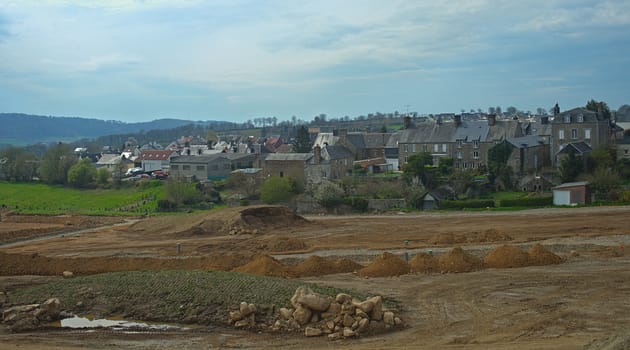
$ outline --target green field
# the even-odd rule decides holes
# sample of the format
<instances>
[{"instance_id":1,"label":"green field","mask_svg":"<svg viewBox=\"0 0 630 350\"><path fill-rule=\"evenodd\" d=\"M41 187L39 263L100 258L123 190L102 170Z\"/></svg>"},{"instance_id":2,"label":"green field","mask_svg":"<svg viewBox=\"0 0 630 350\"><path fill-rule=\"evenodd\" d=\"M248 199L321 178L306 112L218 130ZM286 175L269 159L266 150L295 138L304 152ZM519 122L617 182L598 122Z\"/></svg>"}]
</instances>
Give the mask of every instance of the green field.
<instances>
[{"instance_id":1,"label":"green field","mask_svg":"<svg viewBox=\"0 0 630 350\"><path fill-rule=\"evenodd\" d=\"M116 189L99 189L81 190L38 183L20 183L0 182L0 206L3 205L16 212L24 214L47 214L51 215L68 214L97 215L138 215L155 212L157 200L163 198L163 188L158 181L147 181L133 186Z\"/></svg>"}]
</instances>

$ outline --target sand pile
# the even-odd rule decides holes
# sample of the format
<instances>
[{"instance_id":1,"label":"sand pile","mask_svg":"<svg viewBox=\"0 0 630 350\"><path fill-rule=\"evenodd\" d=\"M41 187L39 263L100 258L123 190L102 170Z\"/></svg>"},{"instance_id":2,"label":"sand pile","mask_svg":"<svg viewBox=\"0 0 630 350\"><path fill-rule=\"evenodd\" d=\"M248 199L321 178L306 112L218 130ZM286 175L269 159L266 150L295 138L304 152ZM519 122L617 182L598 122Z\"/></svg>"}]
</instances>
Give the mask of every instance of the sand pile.
<instances>
[{"instance_id":1,"label":"sand pile","mask_svg":"<svg viewBox=\"0 0 630 350\"><path fill-rule=\"evenodd\" d=\"M545 265L558 264L562 262L562 258L548 250L540 244L536 244L528 249L529 256L531 265Z\"/></svg>"},{"instance_id":2,"label":"sand pile","mask_svg":"<svg viewBox=\"0 0 630 350\"><path fill-rule=\"evenodd\" d=\"M479 270L483 267L483 263L481 259L465 251L460 247L456 247L449 252L438 257L439 270L442 272L469 272Z\"/></svg>"},{"instance_id":3,"label":"sand pile","mask_svg":"<svg viewBox=\"0 0 630 350\"><path fill-rule=\"evenodd\" d=\"M413 257L409 263L411 272L429 273L438 272L439 270L438 264L438 260L432 255L425 253L418 253Z\"/></svg>"},{"instance_id":4,"label":"sand pile","mask_svg":"<svg viewBox=\"0 0 630 350\"><path fill-rule=\"evenodd\" d=\"M358 274L363 277L380 277L397 276L409 273L409 265L404 260L393 254L386 252L376 257L376 258L366 267L358 271Z\"/></svg>"},{"instance_id":5,"label":"sand pile","mask_svg":"<svg viewBox=\"0 0 630 350\"><path fill-rule=\"evenodd\" d=\"M512 237L505 233L499 231L495 229L489 229L482 232L475 232L469 237L468 242L471 243L494 242L505 241L509 241L513 239Z\"/></svg>"},{"instance_id":6,"label":"sand pile","mask_svg":"<svg viewBox=\"0 0 630 350\"><path fill-rule=\"evenodd\" d=\"M289 268L284 265L274 258L267 255L261 255L250 262L244 265L238 267L232 270L234 272L238 272L256 275L264 276L287 277L291 277L294 275Z\"/></svg>"},{"instance_id":7,"label":"sand pile","mask_svg":"<svg viewBox=\"0 0 630 350\"><path fill-rule=\"evenodd\" d=\"M486 266L492 268L511 268L528 266L530 263L530 258L528 253L515 246L504 245L497 248L493 251L489 253L484 257L483 261Z\"/></svg>"},{"instance_id":8,"label":"sand pile","mask_svg":"<svg viewBox=\"0 0 630 350\"><path fill-rule=\"evenodd\" d=\"M346 258L342 258L334 261L335 267L337 273L345 273L354 272L364 268L364 266L352 260Z\"/></svg>"},{"instance_id":9,"label":"sand pile","mask_svg":"<svg viewBox=\"0 0 630 350\"><path fill-rule=\"evenodd\" d=\"M296 265L292 270L298 277L317 276L332 274L353 272L363 268L363 266L348 259L341 259L335 260L324 258L314 255L313 255Z\"/></svg>"}]
</instances>

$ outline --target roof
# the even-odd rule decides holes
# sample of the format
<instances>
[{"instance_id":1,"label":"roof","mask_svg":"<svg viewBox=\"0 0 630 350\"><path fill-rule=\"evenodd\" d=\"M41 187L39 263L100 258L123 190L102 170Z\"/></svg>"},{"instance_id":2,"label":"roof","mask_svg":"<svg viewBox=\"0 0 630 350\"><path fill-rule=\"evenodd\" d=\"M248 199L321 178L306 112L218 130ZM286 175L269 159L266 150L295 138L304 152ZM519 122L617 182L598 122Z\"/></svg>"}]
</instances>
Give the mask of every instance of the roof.
<instances>
[{"instance_id":1,"label":"roof","mask_svg":"<svg viewBox=\"0 0 630 350\"><path fill-rule=\"evenodd\" d=\"M354 159L354 154L344 146L340 145L330 145L322 148L322 157L327 160L343 159L350 158Z\"/></svg>"},{"instance_id":2,"label":"roof","mask_svg":"<svg viewBox=\"0 0 630 350\"><path fill-rule=\"evenodd\" d=\"M325 147L323 146L327 144L330 145L334 145L338 142L339 138L338 136L334 136L334 134L332 133L327 133L319 132L316 138L313 146L318 145L321 147Z\"/></svg>"},{"instance_id":3,"label":"roof","mask_svg":"<svg viewBox=\"0 0 630 350\"><path fill-rule=\"evenodd\" d=\"M202 155L186 155L173 157L171 160L171 164L176 163L186 163L201 164L205 164L216 161L220 159L224 160L228 160L228 158L224 157L225 153L218 153L220 154Z\"/></svg>"},{"instance_id":4,"label":"roof","mask_svg":"<svg viewBox=\"0 0 630 350\"><path fill-rule=\"evenodd\" d=\"M558 150L557 154L563 154L567 153L571 150L578 154L585 154L589 153L593 150L592 149L589 145L584 142L573 142L575 143L570 143L568 144L559 151Z\"/></svg>"},{"instance_id":5,"label":"roof","mask_svg":"<svg viewBox=\"0 0 630 350\"><path fill-rule=\"evenodd\" d=\"M545 144L545 139L541 137L533 135L528 135L520 137L512 138L508 138L506 141L512 145L517 148L525 148L539 146Z\"/></svg>"},{"instance_id":6,"label":"roof","mask_svg":"<svg viewBox=\"0 0 630 350\"><path fill-rule=\"evenodd\" d=\"M463 140L469 142L475 140L482 142L488 142L497 140L501 140L520 134L518 121L512 120L497 121L494 125L490 126L487 121L463 121L458 125L455 123L421 123L415 128L403 130L397 133L399 136L399 143L440 143L455 142L458 140Z\"/></svg>"},{"instance_id":7,"label":"roof","mask_svg":"<svg viewBox=\"0 0 630 350\"><path fill-rule=\"evenodd\" d=\"M308 160L313 157L313 153L272 153L267 156L266 161L300 161L304 162Z\"/></svg>"},{"instance_id":8,"label":"roof","mask_svg":"<svg viewBox=\"0 0 630 350\"><path fill-rule=\"evenodd\" d=\"M581 115L582 123L595 123L604 120L603 117L599 116L597 112L592 111L582 107L578 107L561 113L556 116L552 122L554 124L563 124L567 122L566 119L567 117L570 123L580 123L579 119Z\"/></svg>"},{"instance_id":9,"label":"roof","mask_svg":"<svg viewBox=\"0 0 630 350\"><path fill-rule=\"evenodd\" d=\"M377 157L379 158L374 158L361 160L352 162L355 165L359 165L364 168L369 166L372 165L377 165L386 164L386 160L382 157Z\"/></svg>"},{"instance_id":10,"label":"roof","mask_svg":"<svg viewBox=\"0 0 630 350\"><path fill-rule=\"evenodd\" d=\"M577 187L588 186L590 182L584 181L581 182L576 182L564 183L560 185L553 187L552 190L562 189L569 188Z\"/></svg>"},{"instance_id":11,"label":"roof","mask_svg":"<svg viewBox=\"0 0 630 350\"><path fill-rule=\"evenodd\" d=\"M121 155L117 154L103 154L99 159L97 163L99 165L111 165L118 164L121 160L122 159Z\"/></svg>"},{"instance_id":12,"label":"roof","mask_svg":"<svg viewBox=\"0 0 630 350\"><path fill-rule=\"evenodd\" d=\"M143 150L140 154L137 160L141 161L144 160L157 160L164 161L169 159L172 155L176 154L174 151L170 150Z\"/></svg>"}]
</instances>

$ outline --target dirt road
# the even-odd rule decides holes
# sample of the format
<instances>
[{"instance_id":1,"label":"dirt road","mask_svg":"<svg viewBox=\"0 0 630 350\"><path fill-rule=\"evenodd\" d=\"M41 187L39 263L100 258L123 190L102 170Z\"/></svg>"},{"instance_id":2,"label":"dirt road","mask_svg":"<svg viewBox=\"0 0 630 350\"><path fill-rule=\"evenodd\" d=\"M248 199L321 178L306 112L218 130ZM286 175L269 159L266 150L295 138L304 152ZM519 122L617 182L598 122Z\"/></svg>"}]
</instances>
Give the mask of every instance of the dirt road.
<instances>
[{"instance_id":1,"label":"dirt road","mask_svg":"<svg viewBox=\"0 0 630 350\"><path fill-rule=\"evenodd\" d=\"M365 260L384 250L399 252L433 250L437 253L459 245L478 254L502 244L529 245L540 242L567 260L563 264L509 269L487 269L470 273L448 274L411 274L398 277L361 278L351 273L302 278L306 281L394 297L402 302L404 319L408 327L402 331L340 342L298 337L279 337L267 334L254 334L231 330L211 330L186 334L177 333L141 334L80 333L46 331L29 334L0 334L0 349L16 348L37 349L43 347L54 349L88 348L101 349L115 347L129 349L183 348L192 349L219 348L293 348L316 349L332 348L369 349L582 349L593 341L630 327L630 258L624 246L630 241L630 207L592 208L535 210L511 213L462 213L336 217L309 217L310 223L257 234L231 235L196 234L183 235L158 229L139 231L121 226L76 237L62 237L0 249L4 253L36 254L52 257L167 257L176 255L175 244L181 243L183 256L200 257L213 253L273 253L280 258L299 260L310 254L358 257ZM293 238L305 244L298 249L275 250L278 241ZM404 240L410 240L407 249Z\"/></svg>"}]
</instances>

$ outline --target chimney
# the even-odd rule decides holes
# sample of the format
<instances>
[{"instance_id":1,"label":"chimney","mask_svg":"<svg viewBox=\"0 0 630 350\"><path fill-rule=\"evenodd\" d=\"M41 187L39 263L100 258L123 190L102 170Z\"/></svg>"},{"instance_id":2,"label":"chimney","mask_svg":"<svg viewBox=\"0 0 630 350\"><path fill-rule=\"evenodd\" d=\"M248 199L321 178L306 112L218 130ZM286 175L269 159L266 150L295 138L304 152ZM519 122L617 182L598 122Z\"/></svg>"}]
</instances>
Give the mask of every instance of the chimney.
<instances>
[{"instance_id":1,"label":"chimney","mask_svg":"<svg viewBox=\"0 0 630 350\"><path fill-rule=\"evenodd\" d=\"M403 119L403 128L405 129L409 129L411 126L411 117L407 116L406 115Z\"/></svg>"},{"instance_id":2,"label":"chimney","mask_svg":"<svg viewBox=\"0 0 630 350\"><path fill-rule=\"evenodd\" d=\"M496 115L494 114L490 114L490 116L489 114L487 118L488 120L488 125L491 126L495 125L496 121Z\"/></svg>"},{"instance_id":3,"label":"chimney","mask_svg":"<svg viewBox=\"0 0 630 350\"><path fill-rule=\"evenodd\" d=\"M454 115L453 119L456 126L460 126L462 123L462 116L460 115Z\"/></svg>"},{"instance_id":4,"label":"chimney","mask_svg":"<svg viewBox=\"0 0 630 350\"><path fill-rule=\"evenodd\" d=\"M439 115L436 120L436 124L439 125L443 124L442 123L442 119Z\"/></svg>"},{"instance_id":5,"label":"chimney","mask_svg":"<svg viewBox=\"0 0 630 350\"><path fill-rule=\"evenodd\" d=\"M319 163L320 165L321 157L321 147L318 145L317 145L313 148L314 156L314 164L318 165Z\"/></svg>"},{"instance_id":6,"label":"chimney","mask_svg":"<svg viewBox=\"0 0 630 350\"><path fill-rule=\"evenodd\" d=\"M348 130L349 129L344 128L343 129L339 129L339 140L340 144L341 144L345 145L347 140Z\"/></svg>"},{"instance_id":7,"label":"chimney","mask_svg":"<svg viewBox=\"0 0 630 350\"><path fill-rule=\"evenodd\" d=\"M541 120L540 121L542 125L550 124L549 123L549 116L541 116Z\"/></svg>"}]
</instances>

